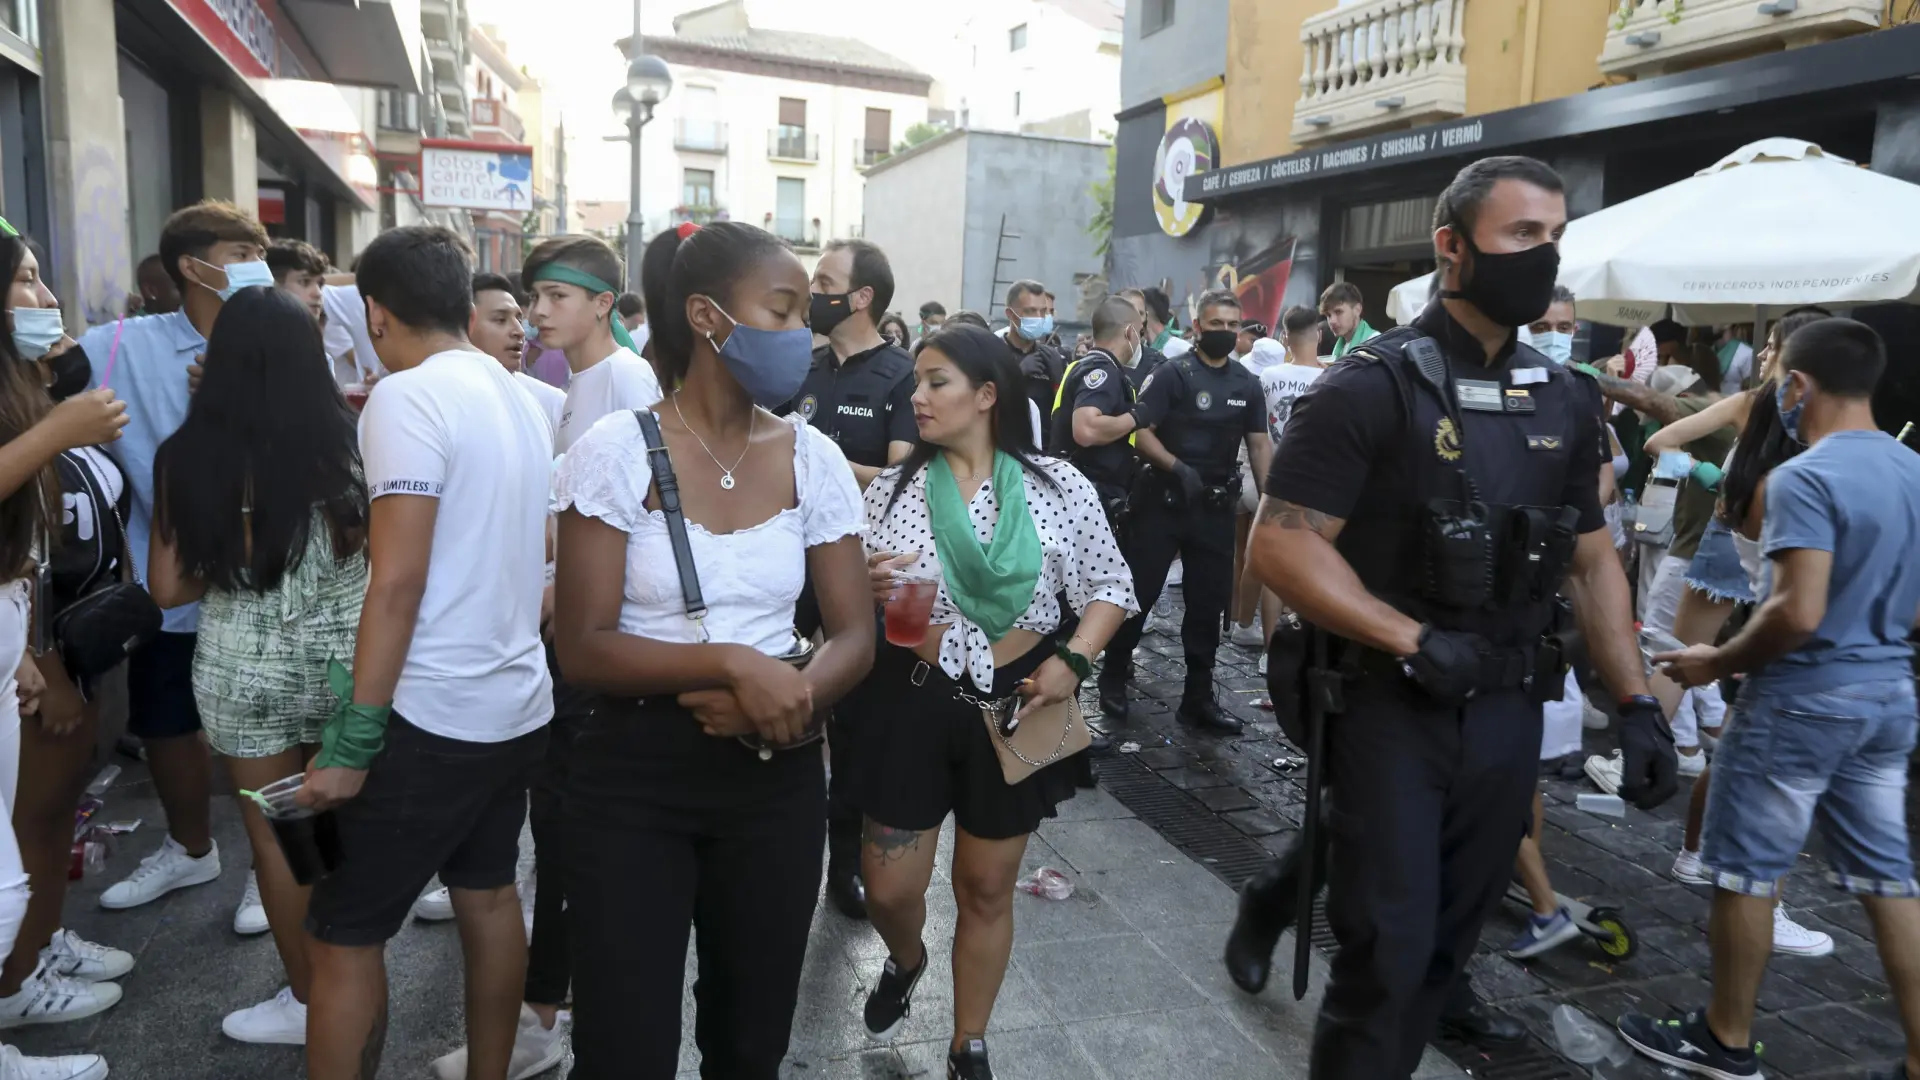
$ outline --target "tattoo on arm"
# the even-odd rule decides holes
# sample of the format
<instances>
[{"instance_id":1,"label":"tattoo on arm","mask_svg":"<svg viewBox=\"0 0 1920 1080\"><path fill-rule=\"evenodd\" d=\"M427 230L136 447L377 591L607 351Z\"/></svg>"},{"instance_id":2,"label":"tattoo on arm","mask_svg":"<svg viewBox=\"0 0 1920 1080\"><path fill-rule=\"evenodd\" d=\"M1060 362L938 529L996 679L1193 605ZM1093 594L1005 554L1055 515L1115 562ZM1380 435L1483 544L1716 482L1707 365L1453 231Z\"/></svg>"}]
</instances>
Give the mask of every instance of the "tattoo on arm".
<instances>
[{"instance_id":1,"label":"tattoo on arm","mask_svg":"<svg viewBox=\"0 0 1920 1080\"><path fill-rule=\"evenodd\" d=\"M905 858L911 853L918 851L921 837L920 831L886 826L868 819L863 825L863 841L874 849L883 863Z\"/></svg>"},{"instance_id":2,"label":"tattoo on arm","mask_svg":"<svg viewBox=\"0 0 1920 1080\"><path fill-rule=\"evenodd\" d=\"M1648 386L1634 380L1608 375L1600 375L1597 380L1604 396L1611 400L1622 403L1649 416L1663 424L1673 423L1680 418L1677 401L1671 396L1655 392Z\"/></svg>"},{"instance_id":3,"label":"tattoo on arm","mask_svg":"<svg viewBox=\"0 0 1920 1080\"><path fill-rule=\"evenodd\" d=\"M1340 520L1328 514L1279 499L1269 498L1263 505L1260 519L1261 523L1275 522L1280 528L1310 530L1330 539L1337 533Z\"/></svg>"}]
</instances>

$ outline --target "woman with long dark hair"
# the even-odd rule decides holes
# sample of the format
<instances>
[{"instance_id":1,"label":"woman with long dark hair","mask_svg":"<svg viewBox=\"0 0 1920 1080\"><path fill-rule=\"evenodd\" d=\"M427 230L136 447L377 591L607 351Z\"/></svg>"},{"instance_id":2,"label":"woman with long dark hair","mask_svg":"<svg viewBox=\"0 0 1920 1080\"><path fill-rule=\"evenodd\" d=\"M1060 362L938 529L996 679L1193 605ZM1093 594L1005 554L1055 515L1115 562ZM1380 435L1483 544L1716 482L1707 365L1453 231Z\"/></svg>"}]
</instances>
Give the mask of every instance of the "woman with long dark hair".
<instances>
[{"instance_id":1,"label":"woman with long dark hair","mask_svg":"<svg viewBox=\"0 0 1920 1080\"><path fill-rule=\"evenodd\" d=\"M1010 350L989 331L951 322L926 340L915 362L917 444L905 461L882 472L865 491L870 573L876 599L884 602L894 587L893 566L937 553L939 576L927 633L918 648L881 645L867 692L894 715L876 714L863 733L860 803L867 815L862 869L871 920L888 947L889 956L865 1004L865 1024L876 1038L891 1038L908 1016L913 989L927 970L931 954L922 938L939 829L950 811L957 825L951 873L958 914L952 949L954 1012L947 1076L959 1080L991 1080L984 1032L1011 953L1014 884L1030 833L1075 791L1075 761L1063 757L1010 784L982 713L990 705L1004 735L1043 711L1072 701L1108 639L1139 604L1093 484L1063 460L1036 457L1022 375Z\"/></svg>"},{"instance_id":2,"label":"woman with long dark hair","mask_svg":"<svg viewBox=\"0 0 1920 1080\"><path fill-rule=\"evenodd\" d=\"M99 1012L120 1000L120 988L111 981L132 967L131 955L84 941L58 928L66 878L74 808L92 755L97 711L87 705L48 640L37 659L27 647L30 606L43 603L49 617L66 596L118 571L118 567L77 569L61 561L63 474L118 489L121 479L109 460L88 448L116 440L127 421L124 404L109 390L88 391L86 367L64 333L57 301L40 276L38 259L27 240L0 220L0 261L9 282L4 300L9 333L0 337L0 578L0 667L6 674L0 689L0 806L15 820L13 829L0 829L0 949L9 955L0 1010L8 1025L75 1019ZM78 1080L107 1076L106 1062L94 1055L45 1062L25 1059L12 1047L0 1047L0 1080L14 1080L32 1069ZM112 497L76 487L70 496L74 514L104 512ZM50 571L53 588L34 597L35 563ZM31 780L17 787L25 763ZM65 397L55 405L50 389Z\"/></svg>"},{"instance_id":3,"label":"woman with long dark hair","mask_svg":"<svg viewBox=\"0 0 1920 1080\"><path fill-rule=\"evenodd\" d=\"M896 313L886 313L877 324L878 332L896 347L906 349L913 340L909 329L903 317Z\"/></svg>"},{"instance_id":4,"label":"woman with long dark hair","mask_svg":"<svg viewBox=\"0 0 1920 1080\"><path fill-rule=\"evenodd\" d=\"M304 771L337 700L328 685L328 662L350 663L367 579L368 501L352 414L329 371L319 329L298 299L274 288L248 287L229 297L209 338L202 379L183 424L160 447L155 458L155 514L149 561L149 588L162 607L202 602L192 681L208 742L240 789L256 790ZM295 882L267 821L250 798L236 797L253 854L255 877L289 984L273 998L224 1017L225 1034L243 1042L304 1045L310 970L302 935L309 889Z\"/></svg>"},{"instance_id":5,"label":"woman with long dark hair","mask_svg":"<svg viewBox=\"0 0 1920 1080\"><path fill-rule=\"evenodd\" d=\"M572 446L554 480L559 521L555 630L558 660L569 681L604 695L576 738L566 802L567 893L574 950L574 1078L666 1080L678 1070L682 990L689 926L697 939L696 1028L702 1075L713 1080L774 1080L787 1049L807 940L821 879L826 787L813 721L868 671L875 637L860 549L861 505L850 467L835 444L796 416L781 420L768 411L796 393L811 364L808 274L784 241L748 224L720 223L654 239L643 265L669 267L659 304L651 304L653 358L671 394L649 413L611 412ZM809 578L818 598L826 641L808 654L793 630L796 601ZM650 450L646 426L656 424L662 449ZM705 612L689 607L694 579Z\"/></svg>"}]
</instances>

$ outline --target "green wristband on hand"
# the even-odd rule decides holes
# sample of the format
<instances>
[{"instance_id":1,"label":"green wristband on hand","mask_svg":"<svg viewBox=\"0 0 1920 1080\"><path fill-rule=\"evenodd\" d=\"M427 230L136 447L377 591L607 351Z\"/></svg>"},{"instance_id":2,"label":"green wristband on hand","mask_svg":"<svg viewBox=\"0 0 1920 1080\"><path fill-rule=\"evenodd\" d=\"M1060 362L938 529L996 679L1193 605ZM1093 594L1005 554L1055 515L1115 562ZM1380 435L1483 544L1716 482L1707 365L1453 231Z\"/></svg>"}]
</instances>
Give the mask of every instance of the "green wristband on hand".
<instances>
[{"instance_id":1,"label":"green wristband on hand","mask_svg":"<svg viewBox=\"0 0 1920 1080\"><path fill-rule=\"evenodd\" d=\"M1691 471L1691 478L1709 491L1713 491L1717 489L1724 474L1721 468L1708 462L1697 462Z\"/></svg>"},{"instance_id":2,"label":"green wristband on hand","mask_svg":"<svg viewBox=\"0 0 1920 1080\"><path fill-rule=\"evenodd\" d=\"M1605 373L1591 365L1583 362L1570 365L1573 369L1581 371L1597 379L1603 377Z\"/></svg>"},{"instance_id":3,"label":"green wristband on hand","mask_svg":"<svg viewBox=\"0 0 1920 1080\"><path fill-rule=\"evenodd\" d=\"M315 768L344 768L365 771L384 747L384 737L392 712L392 707L353 703L353 678L348 669L336 660L330 660L328 674L330 688L337 700L336 709L321 730L321 747L314 760Z\"/></svg>"}]
</instances>

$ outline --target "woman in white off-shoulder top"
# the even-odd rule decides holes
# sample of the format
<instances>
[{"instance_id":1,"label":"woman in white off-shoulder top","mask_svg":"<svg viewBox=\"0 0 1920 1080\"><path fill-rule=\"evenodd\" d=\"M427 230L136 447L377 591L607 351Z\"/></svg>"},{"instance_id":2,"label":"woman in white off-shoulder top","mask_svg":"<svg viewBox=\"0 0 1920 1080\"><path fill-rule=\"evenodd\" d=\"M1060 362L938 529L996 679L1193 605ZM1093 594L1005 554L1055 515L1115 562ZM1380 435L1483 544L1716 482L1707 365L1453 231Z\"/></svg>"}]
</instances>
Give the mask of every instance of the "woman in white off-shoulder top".
<instances>
[{"instance_id":1,"label":"woman in white off-shoulder top","mask_svg":"<svg viewBox=\"0 0 1920 1080\"><path fill-rule=\"evenodd\" d=\"M655 407L706 609L703 620L690 617L655 477L658 462L631 411L605 416L574 444L556 475L554 507L559 514L555 624L557 658L568 681L604 695L573 744L564 815L568 905L574 945L574 1078L668 1080L678 1069L682 987L690 926L697 935L696 1039L706 1077L775 1080L785 1054L821 871L825 832L825 788L821 744L807 741L815 718L867 673L874 648L871 600L862 564L860 496L841 451L824 435L765 410L792 397L812 361L807 274L786 243L751 225L724 223L654 239L647 266L670 264L665 304L653 314L652 350L666 385L680 388ZM818 598L826 638L803 670L780 658L796 651L794 604L810 577Z\"/></svg>"},{"instance_id":2,"label":"woman in white off-shoulder top","mask_svg":"<svg viewBox=\"0 0 1920 1080\"><path fill-rule=\"evenodd\" d=\"M991 1080L983 1034L1007 964L1013 932L1013 887L1030 832L1075 790L1075 761L1066 758L1009 785L983 719L981 703L1020 697L1019 716L1075 697L1093 659L1128 615L1138 610L1131 578L1092 484L1069 463L1035 456L1022 380L1011 351L987 330L961 325L930 336L916 358L913 404L920 441L906 461L879 474L865 492L869 565L878 599L891 589L891 568L913 553L938 553L941 575L926 638L917 650L881 643L865 692L873 703L861 732L858 790L867 821L862 866L870 918L891 954L865 1005L865 1023L876 1038L889 1037L905 1018L913 989L926 966L924 895L932 874L939 828L951 811L957 827L951 874L958 912L953 949L955 1019L947 1076L961 1080Z\"/></svg>"}]
</instances>

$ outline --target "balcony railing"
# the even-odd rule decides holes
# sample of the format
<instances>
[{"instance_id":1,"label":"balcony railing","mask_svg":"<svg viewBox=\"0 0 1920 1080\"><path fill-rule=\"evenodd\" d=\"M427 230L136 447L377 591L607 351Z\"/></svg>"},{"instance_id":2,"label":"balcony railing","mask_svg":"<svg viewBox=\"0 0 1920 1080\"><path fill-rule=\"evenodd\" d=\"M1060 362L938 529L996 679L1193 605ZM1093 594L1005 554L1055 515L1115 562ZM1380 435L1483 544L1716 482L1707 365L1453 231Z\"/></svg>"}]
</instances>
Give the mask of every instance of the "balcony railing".
<instances>
[{"instance_id":1,"label":"balcony railing","mask_svg":"<svg viewBox=\"0 0 1920 1080\"><path fill-rule=\"evenodd\" d=\"M1359 4L1337 8L1304 20L1301 31L1304 55L1302 94L1296 106L1291 133L1296 142L1311 144L1389 128L1411 126L1463 115L1466 110L1465 9L1469 0L1367 0Z\"/></svg>"},{"instance_id":2,"label":"balcony railing","mask_svg":"<svg viewBox=\"0 0 1920 1080\"><path fill-rule=\"evenodd\" d=\"M497 99L483 98L471 101L471 116L473 125L477 128L489 127L502 131L516 142L524 142L526 135L524 123L515 111Z\"/></svg>"},{"instance_id":3,"label":"balcony railing","mask_svg":"<svg viewBox=\"0 0 1920 1080\"><path fill-rule=\"evenodd\" d=\"M853 159L857 168L863 170L889 158L892 152L886 144L869 144L864 140L853 140Z\"/></svg>"},{"instance_id":4,"label":"balcony railing","mask_svg":"<svg viewBox=\"0 0 1920 1080\"><path fill-rule=\"evenodd\" d=\"M792 219L776 218L770 227L775 234L795 246L801 248L818 248L820 244L820 225L801 219Z\"/></svg>"},{"instance_id":5,"label":"balcony railing","mask_svg":"<svg viewBox=\"0 0 1920 1080\"><path fill-rule=\"evenodd\" d=\"M1646 76L1711 63L1734 54L1745 54L1776 47L1792 48L1876 29L1882 24L1883 0L1619 0L1598 64L1604 74Z\"/></svg>"},{"instance_id":6,"label":"balcony railing","mask_svg":"<svg viewBox=\"0 0 1920 1080\"><path fill-rule=\"evenodd\" d=\"M819 158L819 136L809 135L803 130L787 127L777 127L769 131L768 156L772 159L794 161L817 162Z\"/></svg>"},{"instance_id":7,"label":"balcony railing","mask_svg":"<svg viewBox=\"0 0 1920 1080\"><path fill-rule=\"evenodd\" d=\"M729 146L728 127L725 123L709 120L680 118L675 120L675 148L679 150L725 154Z\"/></svg>"}]
</instances>

